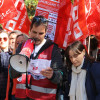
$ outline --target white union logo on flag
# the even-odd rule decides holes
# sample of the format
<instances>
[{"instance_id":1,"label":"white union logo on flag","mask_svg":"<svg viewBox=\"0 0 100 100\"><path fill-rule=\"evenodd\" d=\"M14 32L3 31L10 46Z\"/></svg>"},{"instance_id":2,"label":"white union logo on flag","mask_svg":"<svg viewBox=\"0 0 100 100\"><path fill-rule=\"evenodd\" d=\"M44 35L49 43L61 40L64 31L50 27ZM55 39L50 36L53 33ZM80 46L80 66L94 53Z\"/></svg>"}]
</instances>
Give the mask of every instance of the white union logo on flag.
<instances>
[{"instance_id":1,"label":"white union logo on flag","mask_svg":"<svg viewBox=\"0 0 100 100\"><path fill-rule=\"evenodd\" d=\"M0 8L1 8L4 2L4 0L0 0Z\"/></svg>"}]
</instances>

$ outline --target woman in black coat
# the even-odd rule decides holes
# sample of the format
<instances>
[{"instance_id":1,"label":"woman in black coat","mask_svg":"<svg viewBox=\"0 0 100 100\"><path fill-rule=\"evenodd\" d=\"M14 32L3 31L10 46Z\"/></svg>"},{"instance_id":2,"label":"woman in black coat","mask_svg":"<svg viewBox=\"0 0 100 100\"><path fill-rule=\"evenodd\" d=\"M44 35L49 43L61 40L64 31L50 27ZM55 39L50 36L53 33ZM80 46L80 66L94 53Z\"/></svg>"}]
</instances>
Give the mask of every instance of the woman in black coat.
<instances>
[{"instance_id":1,"label":"woman in black coat","mask_svg":"<svg viewBox=\"0 0 100 100\"><path fill-rule=\"evenodd\" d=\"M0 55L0 100L4 100L6 96L6 91L7 83L8 73L8 69L9 61L10 53L6 52L1 52Z\"/></svg>"},{"instance_id":2,"label":"woman in black coat","mask_svg":"<svg viewBox=\"0 0 100 100\"><path fill-rule=\"evenodd\" d=\"M75 41L75 42L68 46L65 51L66 63L66 69L67 69L65 73L67 77L66 76L66 81L64 83L65 89L64 96L64 100L100 100L100 63L96 62L95 62L89 57L87 52L83 44L79 41Z\"/></svg>"}]
</instances>

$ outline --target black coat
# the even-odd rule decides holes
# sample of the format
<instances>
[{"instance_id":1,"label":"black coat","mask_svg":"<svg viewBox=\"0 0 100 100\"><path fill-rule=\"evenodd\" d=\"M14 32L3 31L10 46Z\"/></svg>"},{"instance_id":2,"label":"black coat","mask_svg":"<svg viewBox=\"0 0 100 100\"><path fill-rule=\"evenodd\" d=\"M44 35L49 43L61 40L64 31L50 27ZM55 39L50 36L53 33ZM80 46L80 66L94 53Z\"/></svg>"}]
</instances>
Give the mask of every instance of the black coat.
<instances>
[{"instance_id":1,"label":"black coat","mask_svg":"<svg viewBox=\"0 0 100 100\"><path fill-rule=\"evenodd\" d=\"M9 57L10 57L9 53L1 52L0 55L0 100L4 100L4 99L6 96L6 89L7 85L8 71Z\"/></svg>"},{"instance_id":2,"label":"black coat","mask_svg":"<svg viewBox=\"0 0 100 100\"><path fill-rule=\"evenodd\" d=\"M90 62L85 60L83 65L82 69L85 69L87 71L86 75L86 79L85 84L87 96L88 100L100 100L100 63L94 62L95 63L90 63ZM69 100L69 97L68 97L71 81L71 75L72 71L70 69L67 74L67 80L65 84L65 85L64 100Z\"/></svg>"}]
</instances>

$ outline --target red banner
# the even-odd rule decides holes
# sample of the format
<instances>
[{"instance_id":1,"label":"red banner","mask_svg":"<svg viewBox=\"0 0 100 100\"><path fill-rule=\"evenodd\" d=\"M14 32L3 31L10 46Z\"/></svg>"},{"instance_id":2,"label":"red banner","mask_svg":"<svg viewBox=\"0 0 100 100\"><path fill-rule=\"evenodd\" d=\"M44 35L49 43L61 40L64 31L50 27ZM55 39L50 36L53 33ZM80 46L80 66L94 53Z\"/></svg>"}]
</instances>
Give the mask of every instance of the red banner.
<instances>
[{"instance_id":1,"label":"red banner","mask_svg":"<svg viewBox=\"0 0 100 100\"><path fill-rule=\"evenodd\" d=\"M35 16L36 15L42 15L46 18L47 18L49 22L48 23L48 29L46 35L47 37L54 41L55 35L56 26L58 13L59 7L59 3L61 2L50 0L39 0L36 10Z\"/></svg>"},{"instance_id":2,"label":"red banner","mask_svg":"<svg viewBox=\"0 0 100 100\"><path fill-rule=\"evenodd\" d=\"M10 20L6 23L4 23L3 28L8 31L19 30L25 33L26 34L30 33L29 32L31 22L30 21L28 17L26 8L24 2L24 0L13 0L16 8L18 12L17 16Z\"/></svg>"},{"instance_id":3,"label":"red banner","mask_svg":"<svg viewBox=\"0 0 100 100\"><path fill-rule=\"evenodd\" d=\"M0 23L2 23L6 22L11 19L17 15L17 11L12 0L0 0Z\"/></svg>"},{"instance_id":4,"label":"red banner","mask_svg":"<svg viewBox=\"0 0 100 100\"><path fill-rule=\"evenodd\" d=\"M74 2L72 5L71 0L65 0L65 3L64 0L63 0L60 2L60 6L58 14L57 25L56 29L55 38L54 42L58 44L60 46L58 47L65 48L66 48L68 44L69 44L76 40L80 40L82 39L84 40L88 35L88 30L86 24L85 9L85 4L84 0L74 0Z\"/></svg>"},{"instance_id":5,"label":"red banner","mask_svg":"<svg viewBox=\"0 0 100 100\"><path fill-rule=\"evenodd\" d=\"M89 31L89 33L95 35L96 33L96 32L100 31L100 0L85 0L86 2L86 12L87 24Z\"/></svg>"}]
</instances>

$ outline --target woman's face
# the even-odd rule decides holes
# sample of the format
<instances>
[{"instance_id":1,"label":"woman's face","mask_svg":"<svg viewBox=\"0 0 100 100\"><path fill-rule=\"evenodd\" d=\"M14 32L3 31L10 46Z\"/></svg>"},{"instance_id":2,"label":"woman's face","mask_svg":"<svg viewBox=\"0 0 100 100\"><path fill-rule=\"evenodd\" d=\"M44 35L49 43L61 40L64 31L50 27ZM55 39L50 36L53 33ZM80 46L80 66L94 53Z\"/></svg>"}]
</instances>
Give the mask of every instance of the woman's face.
<instances>
[{"instance_id":1,"label":"woman's face","mask_svg":"<svg viewBox=\"0 0 100 100\"><path fill-rule=\"evenodd\" d=\"M8 48L8 35L6 33L2 32L1 34L0 32L0 46L2 50L3 48L3 50L7 48Z\"/></svg>"},{"instance_id":2,"label":"woman's face","mask_svg":"<svg viewBox=\"0 0 100 100\"><path fill-rule=\"evenodd\" d=\"M77 67L81 65L84 58L85 52L85 51L84 49L81 53L80 51L79 54L75 52L72 50L70 50L69 53L69 58L72 63L75 67Z\"/></svg>"},{"instance_id":3,"label":"woman's face","mask_svg":"<svg viewBox=\"0 0 100 100\"><path fill-rule=\"evenodd\" d=\"M19 44L25 41L24 36L19 36L16 40L16 48L17 48Z\"/></svg>"}]
</instances>

